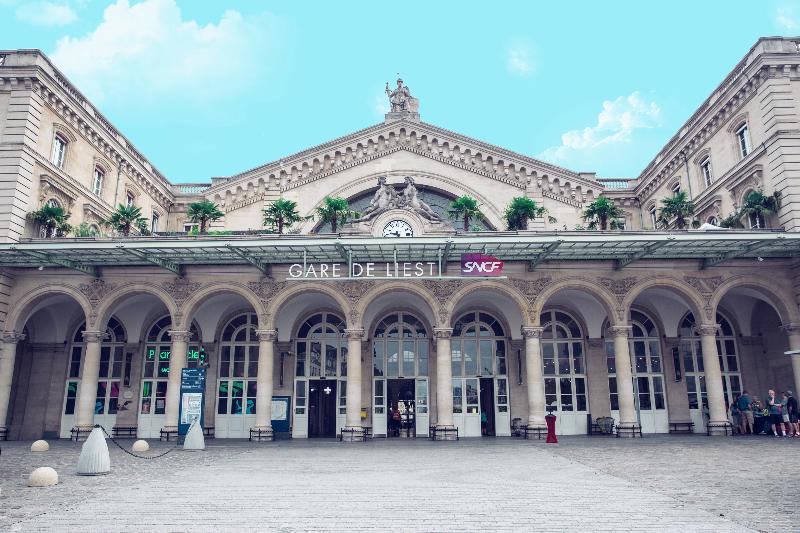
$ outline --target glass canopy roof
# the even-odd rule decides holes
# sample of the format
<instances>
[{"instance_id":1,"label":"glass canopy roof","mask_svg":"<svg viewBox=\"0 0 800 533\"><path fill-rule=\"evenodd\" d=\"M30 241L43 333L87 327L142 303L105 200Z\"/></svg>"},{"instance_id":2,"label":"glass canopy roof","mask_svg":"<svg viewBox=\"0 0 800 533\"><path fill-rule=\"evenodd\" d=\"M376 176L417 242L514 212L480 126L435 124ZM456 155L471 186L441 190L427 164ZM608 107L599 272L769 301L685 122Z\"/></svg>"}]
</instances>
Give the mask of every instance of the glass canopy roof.
<instances>
[{"instance_id":1,"label":"glass canopy roof","mask_svg":"<svg viewBox=\"0 0 800 533\"><path fill-rule=\"evenodd\" d=\"M784 258L800 255L800 233L765 231L690 231L676 232L499 232L405 238L357 237L318 234L310 236L287 235L249 236L157 237L119 239L59 239L0 244L0 268L31 268L61 266L96 275L98 267L157 265L177 273L189 265L250 264L267 272L271 265L299 263L344 263L349 260L365 262L420 261L458 261L460 254L482 252L506 261L527 261L532 268L544 261L561 261L612 260L618 269L638 260L700 260L700 269L739 257Z\"/></svg>"}]
</instances>

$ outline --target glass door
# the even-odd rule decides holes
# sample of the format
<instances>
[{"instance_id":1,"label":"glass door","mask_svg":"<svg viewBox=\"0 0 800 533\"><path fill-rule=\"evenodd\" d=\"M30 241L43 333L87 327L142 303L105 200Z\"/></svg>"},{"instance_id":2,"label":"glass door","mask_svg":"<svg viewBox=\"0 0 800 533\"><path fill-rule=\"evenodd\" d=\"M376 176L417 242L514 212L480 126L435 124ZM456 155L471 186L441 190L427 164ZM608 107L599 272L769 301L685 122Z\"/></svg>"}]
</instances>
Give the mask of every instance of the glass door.
<instances>
[{"instance_id":1,"label":"glass door","mask_svg":"<svg viewBox=\"0 0 800 533\"><path fill-rule=\"evenodd\" d=\"M373 433L375 435L387 436L387 421L386 398L386 381L383 379L373 379L373 411L372 415Z\"/></svg>"},{"instance_id":2,"label":"glass door","mask_svg":"<svg viewBox=\"0 0 800 533\"><path fill-rule=\"evenodd\" d=\"M416 408L416 432L418 436L424 436L428 434L429 426L429 413L428 409L429 405L428 378L417 378L416 383L415 408Z\"/></svg>"},{"instance_id":3,"label":"glass door","mask_svg":"<svg viewBox=\"0 0 800 533\"><path fill-rule=\"evenodd\" d=\"M510 425L510 411L508 401L508 387L507 378L496 377L494 381L495 393L496 391L494 410L495 408L495 431L497 436L511 436Z\"/></svg>"}]
</instances>

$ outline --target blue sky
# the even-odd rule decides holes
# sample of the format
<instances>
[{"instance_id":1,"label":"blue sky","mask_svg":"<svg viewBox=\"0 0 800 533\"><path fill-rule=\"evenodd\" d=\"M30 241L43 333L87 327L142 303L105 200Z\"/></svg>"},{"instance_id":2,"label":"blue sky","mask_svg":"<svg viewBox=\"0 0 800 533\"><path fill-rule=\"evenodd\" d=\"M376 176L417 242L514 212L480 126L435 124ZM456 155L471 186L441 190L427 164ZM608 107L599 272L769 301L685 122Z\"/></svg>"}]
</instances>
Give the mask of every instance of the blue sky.
<instances>
[{"instance_id":1,"label":"blue sky","mask_svg":"<svg viewBox=\"0 0 800 533\"><path fill-rule=\"evenodd\" d=\"M421 104L420 111L424 121L579 171L596 171L600 177L635 177L756 41L759 36L800 35L800 0L754 0L638 2L429 2L212 2L165 0L98 2L86 0L0 1L0 49L41 48L95 104L168 178L176 182L208 181L209 177L231 175L382 121L386 103L383 87L400 73Z\"/></svg>"}]
</instances>

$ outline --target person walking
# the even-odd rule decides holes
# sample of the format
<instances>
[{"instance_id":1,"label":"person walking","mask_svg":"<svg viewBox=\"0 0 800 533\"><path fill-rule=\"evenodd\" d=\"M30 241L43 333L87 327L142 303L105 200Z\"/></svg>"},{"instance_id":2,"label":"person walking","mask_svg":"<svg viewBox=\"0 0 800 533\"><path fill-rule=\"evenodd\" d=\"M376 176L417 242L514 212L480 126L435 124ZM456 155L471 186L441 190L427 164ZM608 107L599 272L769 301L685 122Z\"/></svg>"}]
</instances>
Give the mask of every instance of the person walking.
<instances>
[{"instance_id":1,"label":"person walking","mask_svg":"<svg viewBox=\"0 0 800 533\"><path fill-rule=\"evenodd\" d=\"M749 395L747 390L744 390L736 402L739 413L739 430L742 435L755 433L754 428L754 423L753 402Z\"/></svg>"},{"instance_id":2,"label":"person walking","mask_svg":"<svg viewBox=\"0 0 800 533\"><path fill-rule=\"evenodd\" d=\"M786 411L788 418L789 429L793 436L800 439L800 424L798 416L798 403L791 390L787 390L784 394L787 396Z\"/></svg>"},{"instance_id":3,"label":"person walking","mask_svg":"<svg viewBox=\"0 0 800 533\"><path fill-rule=\"evenodd\" d=\"M769 422L775 437L781 437L783 427L783 422L781 414L781 402L776 398L774 390L770 389L768 393L767 401L766 401L769 414Z\"/></svg>"},{"instance_id":4,"label":"person walking","mask_svg":"<svg viewBox=\"0 0 800 533\"><path fill-rule=\"evenodd\" d=\"M736 394L733 401L728 407L729 417L729 422L732 428L732 434L739 430L740 426L740 415L738 407L738 400L740 396L739 394Z\"/></svg>"}]
</instances>

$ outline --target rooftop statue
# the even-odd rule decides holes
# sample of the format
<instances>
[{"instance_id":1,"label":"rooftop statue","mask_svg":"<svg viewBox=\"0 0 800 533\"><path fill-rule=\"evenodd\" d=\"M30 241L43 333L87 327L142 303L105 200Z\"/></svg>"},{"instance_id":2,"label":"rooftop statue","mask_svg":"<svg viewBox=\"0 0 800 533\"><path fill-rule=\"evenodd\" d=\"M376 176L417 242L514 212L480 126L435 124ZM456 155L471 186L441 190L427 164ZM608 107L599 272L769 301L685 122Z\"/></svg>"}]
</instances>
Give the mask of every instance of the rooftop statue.
<instances>
[{"instance_id":1,"label":"rooftop statue","mask_svg":"<svg viewBox=\"0 0 800 533\"><path fill-rule=\"evenodd\" d=\"M403 85L403 80L399 78L397 80L397 88L392 92L387 81L385 90L391 104L391 112L401 112L410 110L410 102L411 98L410 90L407 86Z\"/></svg>"}]
</instances>

